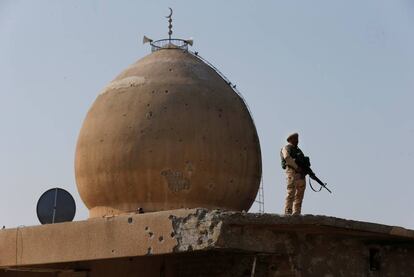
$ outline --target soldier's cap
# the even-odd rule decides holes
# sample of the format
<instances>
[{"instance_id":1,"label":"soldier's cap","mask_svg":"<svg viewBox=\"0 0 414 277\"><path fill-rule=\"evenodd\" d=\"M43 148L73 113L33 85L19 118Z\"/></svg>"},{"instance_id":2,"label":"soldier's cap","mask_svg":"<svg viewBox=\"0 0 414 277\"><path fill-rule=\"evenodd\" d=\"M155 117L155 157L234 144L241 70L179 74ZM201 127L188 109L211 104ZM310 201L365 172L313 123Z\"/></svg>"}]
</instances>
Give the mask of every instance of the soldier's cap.
<instances>
[{"instance_id":1,"label":"soldier's cap","mask_svg":"<svg viewBox=\"0 0 414 277\"><path fill-rule=\"evenodd\" d=\"M296 137L297 139L299 136L299 134L297 133L293 133L291 134L287 137L287 141L290 142L291 139Z\"/></svg>"}]
</instances>

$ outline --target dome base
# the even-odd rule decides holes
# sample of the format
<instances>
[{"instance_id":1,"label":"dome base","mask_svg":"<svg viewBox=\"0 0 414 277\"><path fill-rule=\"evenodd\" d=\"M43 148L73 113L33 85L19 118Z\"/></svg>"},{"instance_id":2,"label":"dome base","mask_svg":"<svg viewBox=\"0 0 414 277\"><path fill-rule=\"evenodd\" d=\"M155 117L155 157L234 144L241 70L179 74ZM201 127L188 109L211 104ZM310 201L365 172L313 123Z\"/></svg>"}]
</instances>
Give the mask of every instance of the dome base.
<instances>
[{"instance_id":1,"label":"dome base","mask_svg":"<svg viewBox=\"0 0 414 277\"><path fill-rule=\"evenodd\" d=\"M110 207L106 206L100 206L94 207L89 210L89 218L108 217L116 216L124 214L139 213L148 213L162 211L172 210L185 208L187 209L200 208L212 210L235 210L234 207L220 207L212 205L203 204L197 203L186 203L185 205L181 203L169 203L169 205L164 205L164 209L160 209L161 203L143 203L139 205L125 205L125 207L119 208Z\"/></svg>"}]
</instances>

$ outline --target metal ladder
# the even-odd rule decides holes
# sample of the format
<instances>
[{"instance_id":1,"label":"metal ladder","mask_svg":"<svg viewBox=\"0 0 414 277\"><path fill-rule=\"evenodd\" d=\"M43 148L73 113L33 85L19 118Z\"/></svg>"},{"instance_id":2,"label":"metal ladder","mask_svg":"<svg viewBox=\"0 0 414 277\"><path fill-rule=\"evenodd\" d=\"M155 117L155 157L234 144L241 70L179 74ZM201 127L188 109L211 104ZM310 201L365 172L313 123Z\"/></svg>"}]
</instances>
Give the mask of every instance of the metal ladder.
<instances>
[{"instance_id":1,"label":"metal ladder","mask_svg":"<svg viewBox=\"0 0 414 277\"><path fill-rule=\"evenodd\" d=\"M236 93L241 99L247 108L248 111L252 119L254 127L255 126L256 126L250 109L248 105L240 91L237 89L235 85L231 83L229 79L220 71L213 65L208 61L197 53L187 50L191 55L197 58L206 64L216 72ZM258 213L264 213L264 190L263 173L261 179L259 188L258 193L254 202L258 205L259 209Z\"/></svg>"}]
</instances>

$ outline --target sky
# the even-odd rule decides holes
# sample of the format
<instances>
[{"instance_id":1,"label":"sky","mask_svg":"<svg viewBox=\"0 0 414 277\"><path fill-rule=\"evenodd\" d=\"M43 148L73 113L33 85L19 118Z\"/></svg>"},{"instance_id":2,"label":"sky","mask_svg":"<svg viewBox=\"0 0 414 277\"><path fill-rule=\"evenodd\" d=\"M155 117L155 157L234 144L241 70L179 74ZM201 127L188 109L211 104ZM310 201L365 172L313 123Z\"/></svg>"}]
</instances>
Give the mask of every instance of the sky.
<instances>
[{"instance_id":1,"label":"sky","mask_svg":"<svg viewBox=\"0 0 414 277\"><path fill-rule=\"evenodd\" d=\"M211 62L235 84L247 101L258 130L262 152L265 213L282 213L286 190L285 177L280 165L279 152L290 132L300 132L300 148L311 157L313 170L333 191L333 195L324 191L316 193L307 188L303 205L303 213L324 215L401 226L414 229L414 144L414 0L286 1L111 1L96 0L36 1L0 0L0 225L8 227L37 225L36 204L41 194L49 188L60 187L69 191L75 198L77 209L75 220L85 220L89 215L77 192L74 174L74 155L77 138L83 119L101 89L130 64L150 53L149 45L142 45L143 34L155 39L166 38L168 6L174 9L173 21L174 37L195 39L192 49ZM251 213L259 208L253 205Z\"/></svg>"}]
</instances>

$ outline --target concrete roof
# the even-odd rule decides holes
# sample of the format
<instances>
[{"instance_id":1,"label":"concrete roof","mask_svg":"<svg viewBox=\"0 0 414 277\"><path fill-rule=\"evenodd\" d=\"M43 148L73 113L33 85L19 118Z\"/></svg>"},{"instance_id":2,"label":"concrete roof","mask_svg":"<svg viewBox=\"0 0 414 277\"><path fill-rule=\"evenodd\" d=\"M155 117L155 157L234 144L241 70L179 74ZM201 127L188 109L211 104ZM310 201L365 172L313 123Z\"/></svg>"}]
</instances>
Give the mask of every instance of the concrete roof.
<instances>
[{"instance_id":1,"label":"concrete roof","mask_svg":"<svg viewBox=\"0 0 414 277\"><path fill-rule=\"evenodd\" d=\"M404 228L316 215L288 216L273 214L257 214L200 209L181 209L175 210L141 214L130 214L101 218L96 218L83 221L6 229L0 230L0 268L24 267L48 264L143 256L218 249L223 250L230 249L244 251L275 251L269 248L276 246L266 242L266 236L260 236L260 232L294 232L298 234L324 234L328 236L350 237L358 239L382 241L398 241L414 245L414 231ZM259 243L261 238L263 243Z\"/></svg>"}]
</instances>

